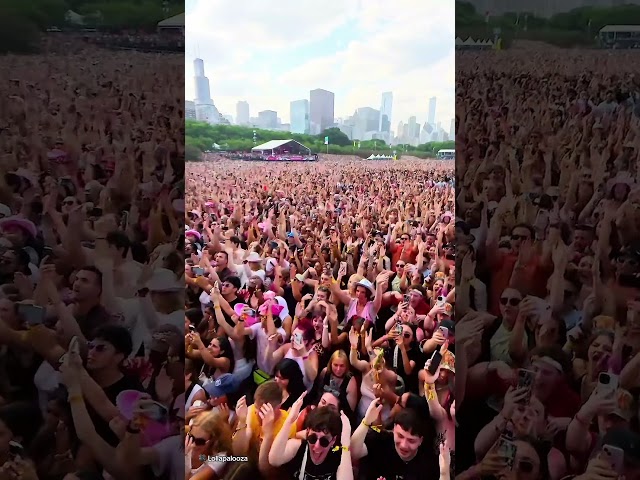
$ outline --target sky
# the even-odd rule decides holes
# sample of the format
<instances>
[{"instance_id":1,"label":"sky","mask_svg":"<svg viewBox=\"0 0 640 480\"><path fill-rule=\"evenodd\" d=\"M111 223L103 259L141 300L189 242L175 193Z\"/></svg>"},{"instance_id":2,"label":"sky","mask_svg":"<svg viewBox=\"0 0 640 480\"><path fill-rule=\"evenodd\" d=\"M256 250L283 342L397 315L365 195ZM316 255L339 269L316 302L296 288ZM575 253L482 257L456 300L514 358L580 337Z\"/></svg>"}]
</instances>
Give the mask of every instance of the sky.
<instances>
[{"instance_id":1,"label":"sky","mask_svg":"<svg viewBox=\"0 0 640 480\"><path fill-rule=\"evenodd\" d=\"M273 3L263 0L186 0L186 43L185 76L186 99L195 97L193 62L194 58L203 58L213 101L221 113L236 116L236 105L239 100L247 100L252 118L261 110L276 110L283 123L289 123L290 101L308 98L310 89L321 88L335 93L335 118L351 116L357 108L368 106L379 110L382 92L393 91L392 130L396 130L399 121L407 122L410 116L416 116L419 123L426 122L429 97L437 97L436 119L447 132L455 111L454 26L455 2L448 0L282 0Z\"/></svg>"}]
</instances>

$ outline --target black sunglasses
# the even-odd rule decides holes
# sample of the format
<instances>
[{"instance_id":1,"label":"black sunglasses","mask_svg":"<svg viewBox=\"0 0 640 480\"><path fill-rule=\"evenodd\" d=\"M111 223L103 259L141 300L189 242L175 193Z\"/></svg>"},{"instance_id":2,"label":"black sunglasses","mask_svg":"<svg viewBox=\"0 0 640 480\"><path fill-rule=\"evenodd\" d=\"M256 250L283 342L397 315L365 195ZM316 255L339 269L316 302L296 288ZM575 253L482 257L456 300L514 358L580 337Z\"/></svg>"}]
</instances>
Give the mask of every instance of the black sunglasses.
<instances>
[{"instance_id":1,"label":"black sunglasses","mask_svg":"<svg viewBox=\"0 0 640 480\"><path fill-rule=\"evenodd\" d=\"M511 239L515 241L520 240L525 240L529 239L529 236L527 235L520 235L512 234L511 237Z\"/></svg>"},{"instance_id":2,"label":"black sunglasses","mask_svg":"<svg viewBox=\"0 0 640 480\"><path fill-rule=\"evenodd\" d=\"M397 266L396 267L400 268L405 266L405 264L401 264L399 263L395 265Z\"/></svg>"},{"instance_id":3,"label":"black sunglasses","mask_svg":"<svg viewBox=\"0 0 640 480\"><path fill-rule=\"evenodd\" d=\"M318 436L317 434L313 433L307 436L307 443L310 445L314 445L319 442L320 446L324 448L328 447L332 440L331 438L323 436Z\"/></svg>"},{"instance_id":4,"label":"black sunglasses","mask_svg":"<svg viewBox=\"0 0 640 480\"><path fill-rule=\"evenodd\" d=\"M504 297L500 299L500 303L504 306L508 304L511 306L515 307L519 305L521 301L521 299L513 297L511 298Z\"/></svg>"},{"instance_id":5,"label":"black sunglasses","mask_svg":"<svg viewBox=\"0 0 640 480\"><path fill-rule=\"evenodd\" d=\"M207 442L209 440L205 439L196 437L189 433L188 436L194 443L197 446L204 446Z\"/></svg>"}]
</instances>

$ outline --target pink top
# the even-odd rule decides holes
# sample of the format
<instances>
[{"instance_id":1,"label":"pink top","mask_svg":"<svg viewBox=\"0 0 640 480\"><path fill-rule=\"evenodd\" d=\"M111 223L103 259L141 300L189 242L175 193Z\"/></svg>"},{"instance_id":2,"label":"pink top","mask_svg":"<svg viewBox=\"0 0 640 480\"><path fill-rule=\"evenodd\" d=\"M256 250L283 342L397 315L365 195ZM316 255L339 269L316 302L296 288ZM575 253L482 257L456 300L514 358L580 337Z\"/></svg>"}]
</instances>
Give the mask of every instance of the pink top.
<instances>
[{"instance_id":1,"label":"pink top","mask_svg":"<svg viewBox=\"0 0 640 480\"><path fill-rule=\"evenodd\" d=\"M373 301L369 301L365 306L362 312L362 317L367 321L373 323L376 315L374 315L373 310ZM357 299L352 299L349 305L348 311L345 317L345 323L349 321L352 317L357 315Z\"/></svg>"}]
</instances>

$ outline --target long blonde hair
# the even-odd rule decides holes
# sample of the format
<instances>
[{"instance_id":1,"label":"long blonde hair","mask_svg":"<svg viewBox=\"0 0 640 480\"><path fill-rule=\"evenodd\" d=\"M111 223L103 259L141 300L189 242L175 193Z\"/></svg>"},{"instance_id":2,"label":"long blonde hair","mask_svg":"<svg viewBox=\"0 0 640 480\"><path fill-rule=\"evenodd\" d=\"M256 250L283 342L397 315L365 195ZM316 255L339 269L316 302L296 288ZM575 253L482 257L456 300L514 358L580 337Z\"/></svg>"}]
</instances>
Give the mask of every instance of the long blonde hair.
<instances>
[{"instance_id":1,"label":"long blonde hair","mask_svg":"<svg viewBox=\"0 0 640 480\"><path fill-rule=\"evenodd\" d=\"M218 411L212 412L203 412L195 418L191 426L191 431L194 427L198 427L205 431L210 437L210 446L207 455L215 455L221 453L231 454L232 450L232 431L225 415Z\"/></svg>"}]
</instances>

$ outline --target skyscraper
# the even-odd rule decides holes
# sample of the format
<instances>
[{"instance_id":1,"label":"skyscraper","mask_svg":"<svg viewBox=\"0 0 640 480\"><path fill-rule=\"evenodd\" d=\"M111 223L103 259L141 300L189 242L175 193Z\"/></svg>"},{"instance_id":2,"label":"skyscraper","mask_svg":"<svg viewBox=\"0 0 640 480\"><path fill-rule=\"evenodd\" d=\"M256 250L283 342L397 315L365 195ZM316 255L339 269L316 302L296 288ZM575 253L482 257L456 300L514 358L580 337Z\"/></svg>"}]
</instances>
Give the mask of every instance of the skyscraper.
<instances>
[{"instance_id":1,"label":"skyscraper","mask_svg":"<svg viewBox=\"0 0 640 480\"><path fill-rule=\"evenodd\" d=\"M258 113L258 119L259 123L262 128L271 129L277 129L277 112L269 110L265 110Z\"/></svg>"},{"instance_id":2,"label":"skyscraper","mask_svg":"<svg viewBox=\"0 0 640 480\"><path fill-rule=\"evenodd\" d=\"M428 118L427 120L429 124L434 125L435 125L436 111L436 97L431 97L429 100Z\"/></svg>"},{"instance_id":3,"label":"skyscraper","mask_svg":"<svg viewBox=\"0 0 640 480\"><path fill-rule=\"evenodd\" d=\"M298 100L290 102L290 117L291 133L310 134L309 101L305 99Z\"/></svg>"},{"instance_id":4,"label":"skyscraper","mask_svg":"<svg viewBox=\"0 0 640 480\"><path fill-rule=\"evenodd\" d=\"M381 133L382 132L390 133L390 127L392 108L393 96L392 92L386 92L382 94L381 102L380 115L380 119L378 129Z\"/></svg>"},{"instance_id":5,"label":"skyscraper","mask_svg":"<svg viewBox=\"0 0 640 480\"><path fill-rule=\"evenodd\" d=\"M315 135L320 133L324 130L333 126L334 124L334 107L335 97L334 93L321 89L310 90L310 133Z\"/></svg>"},{"instance_id":6,"label":"skyscraper","mask_svg":"<svg viewBox=\"0 0 640 480\"><path fill-rule=\"evenodd\" d=\"M205 76L204 63L202 59L196 58L194 61L194 67L195 75L194 79L196 96L195 100L196 116L197 120L215 124L220 123L220 115L211 98L209 79Z\"/></svg>"},{"instance_id":7,"label":"skyscraper","mask_svg":"<svg viewBox=\"0 0 640 480\"><path fill-rule=\"evenodd\" d=\"M238 125L248 125L250 121L250 113L249 106L248 102L244 101L238 101L236 108L236 121Z\"/></svg>"},{"instance_id":8,"label":"skyscraper","mask_svg":"<svg viewBox=\"0 0 640 480\"><path fill-rule=\"evenodd\" d=\"M453 140L454 138L455 140L455 119L451 119L449 134L449 139Z\"/></svg>"}]
</instances>

